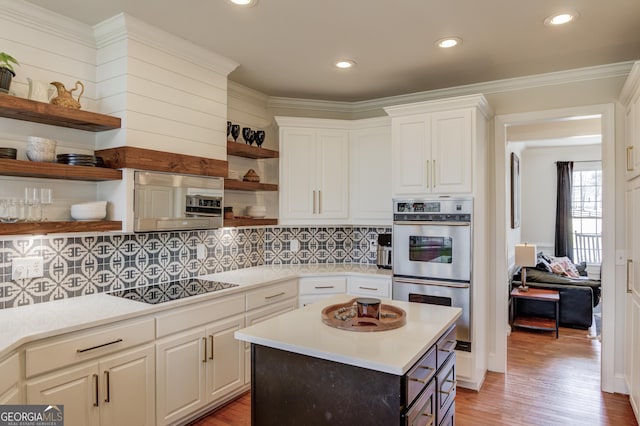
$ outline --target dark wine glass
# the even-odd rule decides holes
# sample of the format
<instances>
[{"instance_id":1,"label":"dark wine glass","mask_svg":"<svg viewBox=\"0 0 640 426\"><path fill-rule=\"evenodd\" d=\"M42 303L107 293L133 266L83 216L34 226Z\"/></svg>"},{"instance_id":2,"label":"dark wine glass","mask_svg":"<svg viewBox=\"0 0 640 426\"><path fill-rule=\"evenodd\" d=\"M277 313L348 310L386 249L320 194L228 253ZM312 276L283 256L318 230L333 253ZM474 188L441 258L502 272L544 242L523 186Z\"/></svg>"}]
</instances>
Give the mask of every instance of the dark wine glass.
<instances>
[{"instance_id":1,"label":"dark wine glass","mask_svg":"<svg viewBox=\"0 0 640 426\"><path fill-rule=\"evenodd\" d=\"M263 130L259 130L255 132L255 141L258 147L261 147L265 139L265 131Z\"/></svg>"},{"instance_id":2,"label":"dark wine glass","mask_svg":"<svg viewBox=\"0 0 640 426\"><path fill-rule=\"evenodd\" d=\"M229 137L231 129L232 122L231 121L227 121L227 139L229 139Z\"/></svg>"},{"instance_id":3,"label":"dark wine glass","mask_svg":"<svg viewBox=\"0 0 640 426\"><path fill-rule=\"evenodd\" d=\"M240 131L240 126L237 124L232 124L231 129L231 134L235 142L236 141L237 143L237 139L239 135Z\"/></svg>"},{"instance_id":4,"label":"dark wine glass","mask_svg":"<svg viewBox=\"0 0 640 426\"><path fill-rule=\"evenodd\" d=\"M247 144L251 145L251 144L253 141L252 136L251 136L253 131L252 131L250 127L243 127L242 130L242 134L244 139Z\"/></svg>"}]
</instances>

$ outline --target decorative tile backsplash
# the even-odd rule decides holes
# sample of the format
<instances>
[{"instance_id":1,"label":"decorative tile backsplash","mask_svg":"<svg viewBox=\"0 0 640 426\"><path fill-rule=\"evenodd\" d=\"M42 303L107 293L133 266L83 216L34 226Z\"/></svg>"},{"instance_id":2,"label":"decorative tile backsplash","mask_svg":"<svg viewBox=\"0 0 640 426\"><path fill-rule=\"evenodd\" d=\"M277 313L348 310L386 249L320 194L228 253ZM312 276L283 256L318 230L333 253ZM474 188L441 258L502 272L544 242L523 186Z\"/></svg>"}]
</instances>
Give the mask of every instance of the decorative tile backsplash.
<instances>
[{"instance_id":1,"label":"decorative tile backsplash","mask_svg":"<svg viewBox=\"0 0 640 426\"><path fill-rule=\"evenodd\" d=\"M13 239L0 240L0 309L66 298L169 282L201 275L267 264L351 263L375 263L375 253L369 250L369 241L376 239L378 234L391 232L390 228L360 227L274 227L270 228L226 228L215 230L128 234L102 234L78 236L17 237ZM44 260L44 277L14 281L11 277L11 258L40 255ZM207 254L203 260L197 259L197 247L200 243L204 245ZM299 246L298 252L291 252L291 243L295 240Z\"/></svg>"}]
</instances>

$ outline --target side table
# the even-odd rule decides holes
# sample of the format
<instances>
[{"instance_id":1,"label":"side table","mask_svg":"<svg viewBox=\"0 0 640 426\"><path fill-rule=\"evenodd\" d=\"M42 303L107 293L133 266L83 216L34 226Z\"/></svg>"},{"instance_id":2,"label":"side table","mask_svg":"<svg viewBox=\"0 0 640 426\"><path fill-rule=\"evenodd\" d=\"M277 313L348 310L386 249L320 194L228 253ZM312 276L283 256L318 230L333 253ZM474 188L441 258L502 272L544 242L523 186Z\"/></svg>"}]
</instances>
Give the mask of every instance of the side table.
<instances>
[{"instance_id":1,"label":"side table","mask_svg":"<svg viewBox=\"0 0 640 426\"><path fill-rule=\"evenodd\" d=\"M511 304L511 326L531 329L555 331L557 340L559 334L559 291L553 290L531 288L527 291L522 291L518 288L514 288L510 294L512 299ZM516 307L518 299L529 299L555 303L555 319L536 317L516 317Z\"/></svg>"}]
</instances>

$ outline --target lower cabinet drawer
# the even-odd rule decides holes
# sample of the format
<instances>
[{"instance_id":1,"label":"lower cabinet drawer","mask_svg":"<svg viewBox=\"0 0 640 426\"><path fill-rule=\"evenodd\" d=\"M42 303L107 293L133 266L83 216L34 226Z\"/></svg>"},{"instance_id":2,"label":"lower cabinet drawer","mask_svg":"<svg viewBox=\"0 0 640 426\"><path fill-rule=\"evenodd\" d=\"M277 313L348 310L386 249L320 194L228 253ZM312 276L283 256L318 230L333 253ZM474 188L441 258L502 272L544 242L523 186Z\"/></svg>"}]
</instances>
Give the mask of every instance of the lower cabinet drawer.
<instances>
[{"instance_id":1,"label":"lower cabinet drawer","mask_svg":"<svg viewBox=\"0 0 640 426\"><path fill-rule=\"evenodd\" d=\"M345 293L347 288L346 277L321 277L315 278L308 277L308 278L299 278L299 295L314 294L328 294Z\"/></svg>"},{"instance_id":2,"label":"lower cabinet drawer","mask_svg":"<svg viewBox=\"0 0 640 426\"><path fill-rule=\"evenodd\" d=\"M437 426L455 426L455 401L453 401L451 405L447 411L443 416L441 416L440 422Z\"/></svg>"},{"instance_id":3,"label":"lower cabinet drawer","mask_svg":"<svg viewBox=\"0 0 640 426\"><path fill-rule=\"evenodd\" d=\"M147 319L122 323L112 326L97 327L80 332L76 332L42 341L26 348L25 352L26 378L91 359L145 343L153 340L155 336L155 322L152 317Z\"/></svg>"},{"instance_id":4,"label":"lower cabinet drawer","mask_svg":"<svg viewBox=\"0 0 640 426\"><path fill-rule=\"evenodd\" d=\"M437 350L437 366L438 370L446 361L451 354L455 353L456 342L456 330L454 325L447 332L447 333L440 338L436 344Z\"/></svg>"},{"instance_id":5,"label":"lower cabinet drawer","mask_svg":"<svg viewBox=\"0 0 640 426\"><path fill-rule=\"evenodd\" d=\"M356 276L348 278L348 294L360 295L384 298L391 298L391 277L377 278L371 278Z\"/></svg>"},{"instance_id":6,"label":"lower cabinet drawer","mask_svg":"<svg viewBox=\"0 0 640 426\"><path fill-rule=\"evenodd\" d=\"M282 282L246 292L246 309L247 311L269 305L291 298L296 297L297 293L297 280L289 280Z\"/></svg>"},{"instance_id":7,"label":"lower cabinet drawer","mask_svg":"<svg viewBox=\"0 0 640 426\"><path fill-rule=\"evenodd\" d=\"M436 414L436 396L435 391L436 385L435 380L431 380L431 381L414 403L407 411L404 417L404 425L409 426L426 426L435 424Z\"/></svg>"},{"instance_id":8,"label":"lower cabinet drawer","mask_svg":"<svg viewBox=\"0 0 640 426\"><path fill-rule=\"evenodd\" d=\"M436 348L432 347L409 371L406 375L406 384L407 406L411 406L412 402L428 384L430 380L434 377L436 370Z\"/></svg>"},{"instance_id":9,"label":"lower cabinet drawer","mask_svg":"<svg viewBox=\"0 0 640 426\"><path fill-rule=\"evenodd\" d=\"M441 424L443 416L447 411L449 407L455 400L457 386L455 362L456 358L455 353L453 353L446 362L444 366L439 370L436 376L436 390L438 407L437 411L438 415L438 424Z\"/></svg>"}]
</instances>

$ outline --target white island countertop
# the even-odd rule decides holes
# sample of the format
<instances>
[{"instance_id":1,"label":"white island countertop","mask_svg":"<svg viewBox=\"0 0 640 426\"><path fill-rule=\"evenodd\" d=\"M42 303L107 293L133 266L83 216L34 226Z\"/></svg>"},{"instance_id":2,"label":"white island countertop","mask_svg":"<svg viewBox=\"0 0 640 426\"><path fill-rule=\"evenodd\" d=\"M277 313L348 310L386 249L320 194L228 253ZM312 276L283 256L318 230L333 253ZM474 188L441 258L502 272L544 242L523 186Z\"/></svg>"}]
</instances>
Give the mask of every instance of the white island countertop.
<instances>
[{"instance_id":1,"label":"white island countertop","mask_svg":"<svg viewBox=\"0 0 640 426\"><path fill-rule=\"evenodd\" d=\"M321 321L321 312L326 306L348 302L353 296L341 294L267 320L235 332L236 339L264 346L345 364L397 375L404 375L456 320L463 312L459 308L386 300L382 302L404 309L407 315L406 324L397 329L373 332L361 332L338 329L325 324Z\"/></svg>"}]
</instances>

